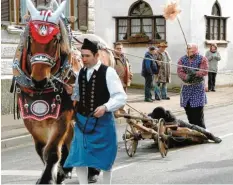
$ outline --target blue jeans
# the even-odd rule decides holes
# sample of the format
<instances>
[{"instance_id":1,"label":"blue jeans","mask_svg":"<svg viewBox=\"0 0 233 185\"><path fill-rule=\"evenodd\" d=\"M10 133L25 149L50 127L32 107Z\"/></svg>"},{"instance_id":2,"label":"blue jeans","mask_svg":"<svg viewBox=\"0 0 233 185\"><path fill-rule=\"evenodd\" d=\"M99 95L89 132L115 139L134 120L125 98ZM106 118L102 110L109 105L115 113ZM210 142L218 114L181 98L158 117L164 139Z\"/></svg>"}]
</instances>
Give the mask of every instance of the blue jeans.
<instances>
[{"instance_id":1,"label":"blue jeans","mask_svg":"<svg viewBox=\"0 0 233 185\"><path fill-rule=\"evenodd\" d=\"M156 83L155 86L155 90L154 88L155 95L156 97L162 99L160 98L165 99L167 98L167 83ZM161 86L160 88L160 84L162 84Z\"/></svg>"},{"instance_id":2,"label":"blue jeans","mask_svg":"<svg viewBox=\"0 0 233 185\"><path fill-rule=\"evenodd\" d=\"M152 99L152 96L151 91L153 87L153 75L146 75L148 76L144 76L145 80L145 99Z\"/></svg>"}]
</instances>

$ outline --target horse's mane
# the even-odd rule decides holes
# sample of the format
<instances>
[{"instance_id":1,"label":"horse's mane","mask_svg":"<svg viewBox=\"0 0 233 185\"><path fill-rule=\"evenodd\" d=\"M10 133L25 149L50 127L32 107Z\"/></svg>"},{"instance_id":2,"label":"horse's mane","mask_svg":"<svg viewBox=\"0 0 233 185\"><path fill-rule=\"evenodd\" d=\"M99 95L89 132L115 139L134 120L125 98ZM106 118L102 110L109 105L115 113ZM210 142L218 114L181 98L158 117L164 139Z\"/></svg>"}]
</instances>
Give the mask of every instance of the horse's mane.
<instances>
[{"instance_id":1,"label":"horse's mane","mask_svg":"<svg viewBox=\"0 0 233 185\"><path fill-rule=\"evenodd\" d=\"M61 52L64 53L68 55L71 51L71 46L70 42L72 41L69 41L69 34L67 28L66 30L66 26L62 20L60 18L59 23L61 34Z\"/></svg>"}]
</instances>

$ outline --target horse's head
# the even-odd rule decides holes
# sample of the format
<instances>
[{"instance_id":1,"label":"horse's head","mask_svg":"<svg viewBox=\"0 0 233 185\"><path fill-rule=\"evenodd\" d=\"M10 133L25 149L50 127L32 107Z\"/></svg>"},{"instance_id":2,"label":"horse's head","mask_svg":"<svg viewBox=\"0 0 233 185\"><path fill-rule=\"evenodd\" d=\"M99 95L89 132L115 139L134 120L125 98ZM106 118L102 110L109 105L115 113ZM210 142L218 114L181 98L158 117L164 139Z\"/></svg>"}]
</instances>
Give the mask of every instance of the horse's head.
<instances>
[{"instance_id":1,"label":"horse's head","mask_svg":"<svg viewBox=\"0 0 233 185\"><path fill-rule=\"evenodd\" d=\"M59 70L61 62L61 53L69 54L69 44L67 31L63 23L60 19L61 14L65 7L66 1L64 1L59 5L55 11L48 9L37 10L31 1L32 0L27 0L27 6L29 11L31 15L31 19L29 22L29 51L31 55L29 59L30 63L29 63L31 70L31 77L34 84L36 88L43 88L48 82L51 77L51 74L55 73Z\"/></svg>"}]
</instances>

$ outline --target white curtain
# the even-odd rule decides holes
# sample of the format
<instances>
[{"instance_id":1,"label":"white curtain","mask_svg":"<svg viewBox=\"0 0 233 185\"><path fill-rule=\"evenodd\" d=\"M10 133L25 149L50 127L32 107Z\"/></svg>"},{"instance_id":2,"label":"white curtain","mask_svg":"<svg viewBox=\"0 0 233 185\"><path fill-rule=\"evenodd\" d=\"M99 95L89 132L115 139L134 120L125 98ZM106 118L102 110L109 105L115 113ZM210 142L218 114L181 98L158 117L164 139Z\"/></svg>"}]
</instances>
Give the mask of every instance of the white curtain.
<instances>
[{"instance_id":1,"label":"white curtain","mask_svg":"<svg viewBox=\"0 0 233 185\"><path fill-rule=\"evenodd\" d=\"M210 39L214 39L213 27L214 25L213 19L211 19L210 22Z\"/></svg>"},{"instance_id":2,"label":"white curtain","mask_svg":"<svg viewBox=\"0 0 233 185\"><path fill-rule=\"evenodd\" d=\"M224 35L224 20L220 20L220 40L225 40Z\"/></svg>"},{"instance_id":3,"label":"white curtain","mask_svg":"<svg viewBox=\"0 0 233 185\"><path fill-rule=\"evenodd\" d=\"M214 20L214 40L218 40L218 29L219 31L218 27L219 29L218 24L218 20Z\"/></svg>"},{"instance_id":4,"label":"white curtain","mask_svg":"<svg viewBox=\"0 0 233 185\"><path fill-rule=\"evenodd\" d=\"M152 39L152 19L143 19L143 31L147 34L145 35L149 36L150 39Z\"/></svg>"},{"instance_id":5,"label":"white curtain","mask_svg":"<svg viewBox=\"0 0 233 185\"><path fill-rule=\"evenodd\" d=\"M126 40L127 38L127 19L120 19L118 23L119 23L118 26L118 40Z\"/></svg>"},{"instance_id":6,"label":"white curtain","mask_svg":"<svg viewBox=\"0 0 233 185\"><path fill-rule=\"evenodd\" d=\"M156 27L155 32L156 36L155 37L156 39L165 40L165 19L163 18L157 18L156 21Z\"/></svg>"},{"instance_id":7,"label":"white curtain","mask_svg":"<svg viewBox=\"0 0 233 185\"><path fill-rule=\"evenodd\" d=\"M139 33L140 33L141 23L140 24L140 19L132 19L131 22L131 35L133 36Z\"/></svg>"}]
</instances>

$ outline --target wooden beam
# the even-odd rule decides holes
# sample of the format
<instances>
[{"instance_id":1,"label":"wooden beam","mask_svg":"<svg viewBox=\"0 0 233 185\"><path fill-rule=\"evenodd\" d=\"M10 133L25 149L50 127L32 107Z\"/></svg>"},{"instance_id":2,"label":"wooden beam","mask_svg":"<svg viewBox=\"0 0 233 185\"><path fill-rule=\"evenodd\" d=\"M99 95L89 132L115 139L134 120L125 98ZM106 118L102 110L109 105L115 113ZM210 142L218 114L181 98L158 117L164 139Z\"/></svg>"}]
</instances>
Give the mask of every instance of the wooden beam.
<instances>
[{"instance_id":1,"label":"wooden beam","mask_svg":"<svg viewBox=\"0 0 233 185\"><path fill-rule=\"evenodd\" d=\"M19 22L19 16L20 4L19 0L16 0L16 23L18 26Z\"/></svg>"},{"instance_id":2,"label":"wooden beam","mask_svg":"<svg viewBox=\"0 0 233 185\"><path fill-rule=\"evenodd\" d=\"M74 16L74 8L75 8L74 4L74 0L71 0L70 3L70 12L71 16ZM71 29L74 30L74 23L71 23ZM76 6L76 8L77 8L77 7Z\"/></svg>"}]
</instances>

